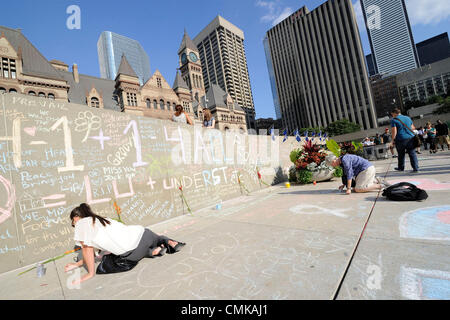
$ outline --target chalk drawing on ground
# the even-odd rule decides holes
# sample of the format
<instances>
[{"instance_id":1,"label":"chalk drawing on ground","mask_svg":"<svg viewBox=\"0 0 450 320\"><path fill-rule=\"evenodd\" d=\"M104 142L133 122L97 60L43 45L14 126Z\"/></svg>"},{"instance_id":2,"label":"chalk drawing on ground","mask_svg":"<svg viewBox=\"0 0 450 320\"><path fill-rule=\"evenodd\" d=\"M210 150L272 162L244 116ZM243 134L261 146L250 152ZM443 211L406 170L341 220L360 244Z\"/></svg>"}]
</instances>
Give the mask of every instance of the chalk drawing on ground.
<instances>
[{"instance_id":1,"label":"chalk drawing on ground","mask_svg":"<svg viewBox=\"0 0 450 320\"><path fill-rule=\"evenodd\" d=\"M401 180L397 179L395 180L391 180L387 181L391 184L394 184L402 182L408 182L417 186L418 187L427 191L435 191L446 190L450 190L450 183L444 183L437 180L431 179L424 179L416 178L412 177L414 178L409 178Z\"/></svg>"},{"instance_id":2,"label":"chalk drawing on ground","mask_svg":"<svg viewBox=\"0 0 450 320\"><path fill-rule=\"evenodd\" d=\"M404 213L400 218L399 225L400 237L405 238L422 239L429 240L450 241L450 205L445 205L443 206L432 207L426 208L422 208Z\"/></svg>"},{"instance_id":3,"label":"chalk drawing on ground","mask_svg":"<svg viewBox=\"0 0 450 320\"><path fill-rule=\"evenodd\" d=\"M435 270L425 270L414 268L409 268L402 265L400 279L402 296L408 299L417 300L450 300L450 272Z\"/></svg>"},{"instance_id":4,"label":"chalk drawing on ground","mask_svg":"<svg viewBox=\"0 0 450 320\"><path fill-rule=\"evenodd\" d=\"M0 182L3 186L6 191L6 202L5 204L1 204L0 209L0 224L2 223L10 217L13 209L16 198L14 186L7 179L0 175ZM0 190L3 189L2 187Z\"/></svg>"},{"instance_id":5,"label":"chalk drawing on ground","mask_svg":"<svg viewBox=\"0 0 450 320\"><path fill-rule=\"evenodd\" d=\"M352 210L347 208L345 209L335 209L323 208L319 206L307 204L301 204L296 206L289 209L289 211L295 214L314 215L324 214L325 215L333 215L340 218L348 218L348 215L343 212L346 212Z\"/></svg>"}]
</instances>

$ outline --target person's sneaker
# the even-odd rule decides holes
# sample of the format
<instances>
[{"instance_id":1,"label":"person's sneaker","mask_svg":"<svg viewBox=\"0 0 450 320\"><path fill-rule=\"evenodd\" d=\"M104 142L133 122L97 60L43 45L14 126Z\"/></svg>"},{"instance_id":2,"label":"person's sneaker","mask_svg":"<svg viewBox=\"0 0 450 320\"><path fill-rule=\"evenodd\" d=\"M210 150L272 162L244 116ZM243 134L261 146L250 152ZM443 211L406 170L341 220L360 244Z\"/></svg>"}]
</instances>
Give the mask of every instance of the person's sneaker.
<instances>
[{"instance_id":1,"label":"person's sneaker","mask_svg":"<svg viewBox=\"0 0 450 320\"><path fill-rule=\"evenodd\" d=\"M400 169L397 167L395 167L394 170L402 172L404 171L404 169Z\"/></svg>"},{"instance_id":2,"label":"person's sneaker","mask_svg":"<svg viewBox=\"0 0 450 320\"><path fill-rule=\"evenodd\" d=\"M391 186L391 184L390 184L384 179L380 177L376 176L375 178L378 184L382 185L385 188L387 188Z\"/></svg>"},{"instance_id":3,"label":"person's sneaker","mask_svg":"<svg viewBox=\"0 0 450 320\"><path fill-rule=\"evenodd\" d=\"M393 155L392 158L398 158L398 156L397 155Z\"/></svg>"},{"instance_id":4,"label":"person's sneaker","mask_svg":"<svg viewBox=\"0 0 450 320\"><path fill-rule=\"evenodd\" d=\"M410 172L412 173L419 173L421 171L417 170L413 170L413 171Z\"/></svg>"}]
</instances>

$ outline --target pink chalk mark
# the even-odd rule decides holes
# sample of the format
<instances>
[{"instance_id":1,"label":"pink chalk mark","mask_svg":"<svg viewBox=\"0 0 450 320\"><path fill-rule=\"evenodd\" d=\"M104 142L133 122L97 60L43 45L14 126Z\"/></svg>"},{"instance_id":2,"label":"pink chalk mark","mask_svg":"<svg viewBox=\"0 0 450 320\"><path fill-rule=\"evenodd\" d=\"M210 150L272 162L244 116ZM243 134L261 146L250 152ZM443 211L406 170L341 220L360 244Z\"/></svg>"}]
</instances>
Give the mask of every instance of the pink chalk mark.
<instances>
[{"instance_id":1,"label":"pink chalk mark","mask_svg":"<svg viewBox=\"0 0 450 320\"><path fill-rule=\"evenodd\" d=\"M450 211L444 211L446 212L441 212L437 214L437 218L443 223L448 224L450 224Z\"/></svg>"},{"instance_id":2,"label":"pink chalk mark","mask_svg":"<svg viewBox=\"0 0 450 320\"><path fill-rule=\"evenodd\" d=\"M429 191L446 190L450 190L450 183L442 183L438 181L430 179L407 179L407 178L403 180L395 180L389 181L390 184L394 184L402 182L408 182L413 184L422 189Z\"/></svg>"},{"instance_id":3,"label":"pink chalk mark","mask_svg":"<svg viewBox=\"0 0 450 320\"><path fill-rule=\"evenodd\" d=\"M28 134L29 135L34 137L36 133L36 127L26 127L28 128L24 128L24 132Z\"/></svg>"},{"instance_id":4,"label":"pink chalk mark","mask_svg":"<svg viewBox=\"0 0 450 320\"><path fill-rule=\"evenodd\" d=\"M65 198L65 194L53 194L55 195L46 196L48 197L43 197L42 200L56 200Z\"/></svg>"},{"instance_id":5,"label":"pink chalk mark","mask_svg":"<svg viewBox=\"0 0 450 320\"><path fill-rule=\"evenodd\" d=\"M0 207L0 224L2 223L10 217L13 209L16 198L14 186L6 179L2 176L0 174L0 182L2 183L6 190L7 194L7 200L5 208Z\"/></svg>"}]
</instances>

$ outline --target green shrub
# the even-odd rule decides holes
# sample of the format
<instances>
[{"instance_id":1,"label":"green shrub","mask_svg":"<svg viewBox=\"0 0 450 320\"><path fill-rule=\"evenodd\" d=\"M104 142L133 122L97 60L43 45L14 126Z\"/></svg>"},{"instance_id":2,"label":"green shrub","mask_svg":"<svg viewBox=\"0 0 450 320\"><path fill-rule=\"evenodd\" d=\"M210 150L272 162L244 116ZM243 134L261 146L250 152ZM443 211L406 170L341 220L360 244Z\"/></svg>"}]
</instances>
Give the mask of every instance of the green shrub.
<instances>
[{"instance_id":1,"label":"green shrub","mask_svg":"<svg viewBox=\"0 0 450 320\"><path fill-rule=\"evenodd\" d=\"M291 162L295 164L302 151L301 149L297 149L293 150L290 154L290 158Z\"/></svg>"},{"instance_id":2,"label":"green shrub","mask_svg":"<svg viewBox=\"0 0 450 320\"><path fill-rule=\"evenodd\" d=\"M296 174L297 182L301 184L307 184L312 182L312 172L311 172L308 170L298 170Z\"/></svg>"},{"instance_id":3,"label":"green shrub","mask_svg":"<svg viewBox=\"0 0 450 320\"><path fill-rule=\"evenodd\" d=\"M338 166L337 168L336 166L334 173L333 172L334 177L335 177L339 178L343 176L343 171L342 167Z\"/></svg>"}]
</instances>

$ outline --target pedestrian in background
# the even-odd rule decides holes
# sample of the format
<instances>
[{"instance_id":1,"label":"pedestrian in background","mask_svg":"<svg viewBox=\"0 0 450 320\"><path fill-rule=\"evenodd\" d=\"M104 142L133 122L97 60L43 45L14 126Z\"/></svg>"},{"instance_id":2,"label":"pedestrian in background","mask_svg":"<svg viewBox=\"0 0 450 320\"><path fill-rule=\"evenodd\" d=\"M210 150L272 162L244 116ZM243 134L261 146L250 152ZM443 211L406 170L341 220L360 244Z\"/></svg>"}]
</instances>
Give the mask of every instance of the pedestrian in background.
<instances>
[{"instance_id":1,"label":"pedestrian in background","mask_svg":"<svg viewBox=\"0 0 450 320\"><path fill-rule=\"evenodd\" d=\"M447 145L448 150L450 150L450 145L449 141L448 132L449 129L447 124L442 122L441 120L437 120L437 123L435 127L436 129L436 141L441 147L443 152L444 150L444 145Z\"/></svg>"},{"instance_id":2,"label":"pedestrian in background","mask_svg":"<svg viewBox=\"0 0 450 320\"><path fill-rule=\"evenodd\" d=\"M392 117L393 117L391 121L392 139L391 145L396 147L398 155L398 165L394 170L400 171L404 171L405 167L405 157L406 153L408 153L413 172L419 172L419 166L416 151L415 139L415 135L413 131L415 128L412 121L410 117L401 114L400 110L396 108L391 113Z\"/></svg>"},{"instance_id":3,"label":"pedestrian in background","mask_svg":"<svg viewBox=\"0 0 450 320\"><path fill-rule=\"evenodd\" d=\"M385 132L381 135L382 141L383 139L383 144L387 144L389 148L393 158L397 157L395 154L394 150L394 146L390 143L392 142L391 136L389 130L389 128L385 128Z\"/></svg>"},{"instance_id":4,"label":"pedestrian in background","mask_svg":"<svg viewBox=\"0 0 450 320\"><path fill-rule=\"evenodd\" d=\"M427 122L425 131L426 131L427 136L427 140L430 145L430 154L435 153L437 152L436 139L436 129L432 126L431 122Z\"/></svg>"}]
</instances>

